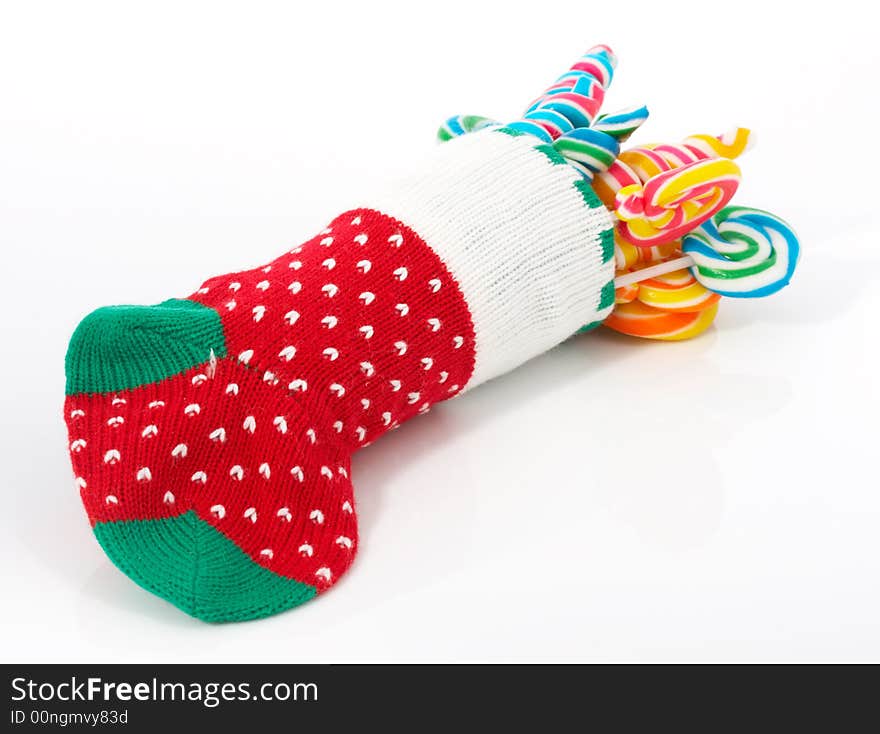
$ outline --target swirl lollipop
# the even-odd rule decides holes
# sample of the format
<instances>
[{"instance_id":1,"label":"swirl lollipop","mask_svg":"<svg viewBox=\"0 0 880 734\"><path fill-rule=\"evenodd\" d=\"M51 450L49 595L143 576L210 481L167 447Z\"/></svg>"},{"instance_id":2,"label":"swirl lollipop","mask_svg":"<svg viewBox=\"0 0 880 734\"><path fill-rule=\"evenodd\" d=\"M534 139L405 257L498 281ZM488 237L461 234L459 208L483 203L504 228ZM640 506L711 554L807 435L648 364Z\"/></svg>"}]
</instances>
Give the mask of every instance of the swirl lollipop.
<instances>
[{"instance_id":1,"label":"swirl lollipop","mask_svg":"<svg viewBox=\"0 0 880 734\"><path fill-rule=\"evenodd\" d=\"M622 188L617 194L617 215L621 221L619 225L623 237L638 246L651 246L675 239L690 231L717 212L730 201L740 182L740 169L733 161L718 158L693 162L663 172L651 178L643 185L635 184Z\"/></svg>"},{"instance_id":2,"label":"swirl lollipop","mask_svg":"<svg viewBox=\"0 0 880 734\"><path fill-rule=\"evenodd\" d=\"M637 300L617 306L603 324L616 331L632 336L667 341L677 341L693 338L706 330L713 322L719 306L714 303L701 310L685 312L660 309L649 306Z\"/></svg>"},{"instance_id":3,"label":"swirl lollipop","mask_svg":"<svg viewBox=\"0 0 880 734\"><path fill-rule=\"evenodd\" d=\"M736 158L747 149L750 138L750 131L744 128L736 128L729 132L718 136L702 135L692 135L679 144L654 144L635 147L622 152L618 159L608 170L596 178L593 185L595 192L610 210L616 209L616 195L622 188L632 185L644 185L650 178L673 168L697 161L715 158ZM601 127L604 118L599 118L596 126Z\"/></svg>"},{"instance_id":4,"label":"swirl lollipop","mask_svg":"<svg viewBox=\"0 0 880 734\"><path fill-rule=\"evenodd\" d=\"M615 290L615 310L604 324L610 328L629 335L662 340L680 340L694 337L709 327L713 321L721 297L705 288L686 267L645 278L641 272L658 263L660 267L666 267L664 262L674 262L681 254L679 241L647 248L636 247L616 235L615 240L615 260L619 276L626 277L627 273L640 279L620 285Z\"/></svg>"},{"instance_id":5,"label":"swirl lollipop","mask_svg":"<svg viewBox=\"0 0 880 734\"><path fill-rule=\"evenodd\" d=\"M684 268L689 268L695 279L708 289L720 295L744 298L761 297L773 294L789 283L799 258L800 246L796 234L784 220L766 211L738 206L726 208L693 232L683 238L680 256L620 275L615 280L615 287L620 288Z\"/></svg>"},{"instance_id":6,"label":"swirl lollipop","mask_svg":"<svg viewBox=\"0 0 880 734\"><path fill-rule=\"evenodd\" d=\"M618 276L615 280L615 310L603 324L617 331L639 337L668 340L686 339L698 335L712 324L721 296L762 297L776 292L789 283L797 264L800 248L798 240L790 226L777 216L758 209L734 206L725 208L678 242L668 243L650 248L635 247L616 233L615 258Z\"/></svg>"},{"instance_id":7,"label":"swirl lollipop","mask_svg":"<svg viewBox=\"0 0 880 734\"><path fill-rule=\"evenodd\" d=\"M620 234L636 246L649 247L676 239L698 226L728 203L739 184L740 174L738 166L730 160L746 150L750 132L742 127L720 136L692 135L679 144L656 144L637 147L620 153L618 159L605 171L599 172L594 181L594 190L607 207L618 214Z\"/></svg>"},{"instance_id":8,"label":"swirl lollipop","mask_svg":"<svg viewBox=\"0 0 880 734\"><path fill-rule=\"evenodd\" d=\"M721 295L743 298L760 297L775 293L789 283L799 258L799 242L791 227L781 219L767 212L744 207L734 206L725 209L685 237L682 242L682 251L692 259L694 276L706 287Z\"/></svg>"},{"instance_id":9,"label":"swirl lollipop","mask_svg":"<svg viewBox=\"0 0 880 734\"><path fill-rule=\"evenodd\" d=\"M639 292L637 297L640 302L648 306L666 311L689 313L699 312L720 301L721 296L705 288L693 275L688 269L681 269L652 278L638 283Z\"/></svg>"}]
</instances>

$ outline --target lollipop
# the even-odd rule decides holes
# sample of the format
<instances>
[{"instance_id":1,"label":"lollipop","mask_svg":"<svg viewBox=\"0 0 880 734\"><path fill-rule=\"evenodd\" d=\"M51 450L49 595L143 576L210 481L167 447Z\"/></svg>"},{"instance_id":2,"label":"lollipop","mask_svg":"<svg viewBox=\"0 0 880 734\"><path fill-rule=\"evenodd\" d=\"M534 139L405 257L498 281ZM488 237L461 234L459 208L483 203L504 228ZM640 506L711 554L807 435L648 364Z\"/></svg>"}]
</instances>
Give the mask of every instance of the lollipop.
<instances>
[{"instance_id":1,"label":"lollipop","mask_svg":"<svg viewBox=\"0 0 880 734\"><path fill-rule=\"evenodd\" d=\"M459 136L486 128L500 125L500 123L485 117L473 115L459 115L447 119L439 129L437 135L438 139L443 142Z\"/></svg>"},{"instance_id":2,"label":"lollipop","mask_svg":"<svg viewBox=\"0 0 880 734\"><path fill-rule=\"evenodd\" d=\"M653 246L679 237L696 227L722 208L733 197L740 180L740 169L734 162L727 159L709 159L689 163L663 172L649 179L644 185L633 184L618 191L616 213L621 221L619 227L623 237L638 246Z\"/></svg>"},{"instance_id":3,"label":"lollipop","mask_svg":"<svg viewBox=\"0 0 880 734\"><path fill-rule=\"evenodd\" d=\"M597 177L593 185L596 193L610 210L616 209L616 193L626 186L646 183L650 178L672 168L700 160L721 157L731 159L736 158L747 149L751 131L744 128L737 128L720 136L694 135L677 145L663 144L644 145L624 151L608 171ZM603 118L597 120L597 127L601 126Z\"/></svg>"},{"instance_id":4,"label":"lollipop","mask_svg":"<svg viewBox=\"0 0 880 734\"><path fill-rule=\"evenodd\" d=\"M644 106L627 108L615 113L600 115L593 125L593 129L607 133L620 142L626 141L648 118L648 109Z\"/></svg>"},{"instance_id":5,"label":"lollipop","mask_svg":"<svg viewBox=\"0 0 880 734\"><path fill-rule=\"evenodd\" d=\"M616 56L608 46L600 45L590 49L532 103L527 107L526 116L538 109L557 109L576 126L587 126L592 123L604 98L604 92L611 83L617 62ZM575 119L580 119L581 123L575 123Z\"/></svg>"},{"instance_id":6,"label":"lollipop","mask_svg":"<svg viewBox=\"0 0 880 734\"><path fill-rule=\"evenodd\" d=\"M619 144L644 122L648 115L646 107L631 108L609 115L598 115L606 91L611 82L616 64L616 57L608 46L596 46L588 51L528 106L522 118L503 126L508 130L533 136L545 144L553 144L557 151L588 180L592 180L595 173L606 170L619 154ZM443 141L490 127L501 127L500 123L480 116L457 116L446 121L438 132L438 138Z\"/></svg>"},{"instance_id":7,"label":"lollipop","mask_svg":"<svg viewBox=\"0 0 880 734\"><path fill-rule=\"evenodd\" d=\"M638 147L622 152L614 163L594 178L594 190L608 208L615 211L621 221L618 226L622 236L636 246L649 247L676 239L698 226L728 203L739 184L740 174L738 166L730 160L746 149L750 132L742 127L720 136L694 135L679 144L657 144Z\"/></svg>"},{"instance_id":8,"label":"lollipop","mask_svg":"<svg viewBox=\"0 0 880 734\"><path fill-rule=\"evenodd\" d=\"M777 216L757 209L735 206L726 208L684 237L680 244L676 242L649 248L637 248L618 235L615 244L615 258L618 276L615 280L615 310L603 324L617 331L639 337L669 340L688 339L704 331L713 322L721 296L744 297L762 297L777 292L790 281L799 257L799 242L791 227Z\"/></svg>"},{"instance_id":9,"label":"lollipop","mask_svg":"<svg viewBox=\"0 0 880 734\"><path fill-rule=\"evenodd\" d=\"M591 127L581 127L562 134L553 142L554 148L566 158L570 164L582 173L588 180L592 180L596 174L607 170L614 162L619 153L620 141L626 140L648 117L647 107L643 107L629 108L613 114L600 116Z\"/></svg>"},{"instance_id":10,"label":"lollipop","mask_svg":"<svg viewBox=\"0 0 880 734\"><path fill-rule=\"evenodd\" d=\"M799 242L792 228L782 219L768 212L752 208L735 206L726 208L682 240L682 256L621 275L615 279L616 289L689 267L695 279L708 289L720 295L745 298L766 296L776 292L789 283L799 258Z\"/></svg>"},{"instance_id":11,"label":"lollipop","mask_svg":"<svg viewBox=\"0 0 880 734\"><path fill-rule=\"evenodd\" d=\"M734 205L725 209L685 237L682 242L682 249L694 262L693 274L702 284L719 294L734 297L762 297L776 292L789 283L799 258L799 243L790 226L781 219L767 212Z\"/></svg>"},{"instance_id":12,"label":"lollipop","mask_svg":"<svg viewBox=\"0 0 880 734\"><path fill-rule=\"evenodd\" d=\"M594 174L606 170L613 163L619 151L619 145L613 136L591 128L577 128L557 139L553 144L555 149L560 153L578 170L589 180L593 179Z\"/></svg>"},{"instance_id":13,"label":"lollipop","mask_svg":"<svg viewBox=\"0 0 880 734\"><path fill-rule=\"evenodd\" d=\"M714 320L718 307L716 303L700 311L692 312L672 312L651 307L636 300L616 307L612 313L602 324L627 335L660 340L673 341L688 339L698 335L707 329Z\"/></svg>"},{"instance_id":14,"label":"lollipop","mask_svg":"<svg viewBox=\"0 0 880 734\"><path fill-rule=\"evenodd\" d=\"M614 231L615 265L619 275L620 271L627 272L638 263L645 265L663 260L677 252L680 254L680 241L676 240L672 242L645 248L635 246L620 237L619 233Z\"/></svg>"},{"instance_id":15,"label":"lollipop","mask_svg":"<svg viewBox=\"0 0 880 734\"><path fill-rule=\"evenodd\" d=\"M681 255L678 241L650 248L638 248L617 237L615 244L615 257L619 274L627 274L617 278L615 295L616 309L604 323L610 328L630 335L656 339L675 340L690 338L704 331L713 321L720 297L700 284L688 269L668 270ZM666 270L651 277L647 275L654 267ZM622 281L623 277L628 277L631 281Z\"/></svg>"},{"instance_id":16,"label":"lollipop","mask_svg":"<svg viewBox=\"0 0 880 734\"><path fill-rule=\"evenodd\" d=\"M596 118L604 98L605 90L611 82L617 59L607 46L599 46L591 49L529 106L521 119L507 125L510 129L531 134L549 144L559 137L590 126ZM615 149L611 159L617 154Z\"/></svg>"},{"instance_id":17,"label":"lollipop","mask_svg":"<svg viewBox=\"0 0 880 734\"><path fill-rule=\"evenodd\" d=\"M711 305L717 304L721 296L707 289L686 269L681 269L639 282L638 300L648 306L668 311L685 312L699 312Z\"/></svg>"}]
</instances>

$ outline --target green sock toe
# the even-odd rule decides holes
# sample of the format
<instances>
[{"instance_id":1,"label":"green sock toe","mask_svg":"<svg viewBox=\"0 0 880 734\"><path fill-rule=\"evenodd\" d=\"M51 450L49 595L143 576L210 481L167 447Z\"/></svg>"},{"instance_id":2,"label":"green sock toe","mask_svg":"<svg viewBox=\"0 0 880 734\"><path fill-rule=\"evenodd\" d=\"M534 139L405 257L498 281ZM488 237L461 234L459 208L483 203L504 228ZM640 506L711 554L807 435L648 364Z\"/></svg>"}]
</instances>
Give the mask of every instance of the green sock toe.
<instances>
[{"instance_id":1,"label":"green sock toe","mask_svg":"<svg viewBox=\"0 0 880 734\"><path fill-rule=\"evenodd\" d=\"M71 339L66 358L67 394L115 392L162 380L208 361L212 351L218 357L225 356L225 342L220 316L215 310L189 300L170 300L154 306L116 306L100 308L90 314L80 323Z\"/></svg>"},{"instance_id":2,"label":"green sock toe","mask_svg":"<svg viewBox=\"0 0 880 734\"><path fill-rule=\"evenodd\" d=\"M273 573L257 564L230 540L195 514L194 510L171 518L97 523L94 528L97 539L115 565L143 588L169 601L192 616L208 622L244 621L268 616L302 604L315 596L316 588Z\"/></svg>"}]
</instances>

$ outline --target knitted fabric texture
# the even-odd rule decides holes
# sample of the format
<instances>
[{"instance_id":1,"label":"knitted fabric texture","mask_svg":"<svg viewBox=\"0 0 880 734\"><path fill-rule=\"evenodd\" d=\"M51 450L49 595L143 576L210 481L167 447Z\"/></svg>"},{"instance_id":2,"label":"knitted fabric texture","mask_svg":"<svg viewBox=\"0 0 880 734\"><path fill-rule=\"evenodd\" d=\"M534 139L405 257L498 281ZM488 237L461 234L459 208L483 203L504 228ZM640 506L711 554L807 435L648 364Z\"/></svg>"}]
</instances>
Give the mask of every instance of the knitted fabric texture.
<instances>
[{"instance_id":1,"label":"knitted fabric texture","mask_svg":"<svg viewBox=\"0 0 880 734\"><path fill-rule=\"evenodd\" d=\"M66 416L76 482L96 537L112 561L136 582L196 617L211 621L245 620L269 615L302 603L332 586L350 567L359 541L349 459L353 452L412 417L553 347L585 325L602 321L614 306L612 220L582 177L555 152L532 137L499 127L445 142L404 181L369 196L308 241L259 268L210 278L192 295L151 306L102 307L85 318L76 331L68 350Z\"/></svg>"}]
</instances>

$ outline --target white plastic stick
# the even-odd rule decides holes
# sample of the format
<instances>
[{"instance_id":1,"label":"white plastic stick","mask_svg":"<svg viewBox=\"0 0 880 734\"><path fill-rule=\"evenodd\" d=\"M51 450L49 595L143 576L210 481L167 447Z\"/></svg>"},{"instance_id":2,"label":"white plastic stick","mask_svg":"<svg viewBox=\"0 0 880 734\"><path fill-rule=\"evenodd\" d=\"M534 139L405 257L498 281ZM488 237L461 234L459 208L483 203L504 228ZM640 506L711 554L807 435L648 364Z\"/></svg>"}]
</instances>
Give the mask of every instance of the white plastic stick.
<instances>
[{"instance_id":1,"label":"white plastic stick","mask_svg":"<svg viewBox=\"0 0 880 734\"><path fill-rule=\"evenodd\" d=\"M694 266L694 260L688 255L687 255L665 262L660 263L625 274L615 279L615 288L619 288L623 287L652 278L689 267Z\"/></svg>"}]
</instances>

